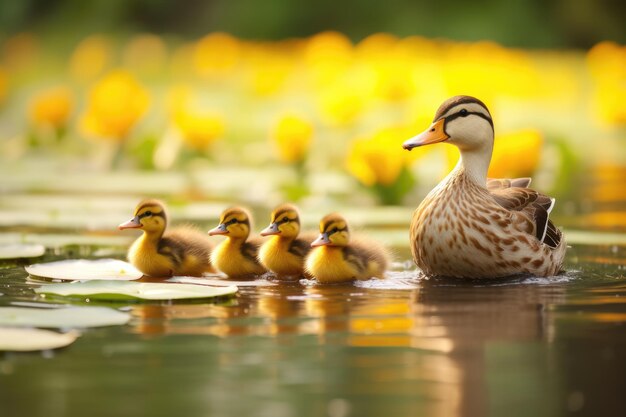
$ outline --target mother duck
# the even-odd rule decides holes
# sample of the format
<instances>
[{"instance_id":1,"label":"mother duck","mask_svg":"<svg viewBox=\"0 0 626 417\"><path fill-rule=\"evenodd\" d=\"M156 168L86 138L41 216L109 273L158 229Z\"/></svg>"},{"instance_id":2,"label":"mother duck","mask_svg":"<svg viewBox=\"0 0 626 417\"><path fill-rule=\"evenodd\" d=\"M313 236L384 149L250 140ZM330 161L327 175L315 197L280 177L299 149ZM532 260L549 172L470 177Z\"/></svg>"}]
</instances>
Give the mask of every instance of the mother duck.
<instances>
[{"instance_id":1,"label":"mother duck","mask_svg":"<svg viewBox=\"0 0 626 417\"><path fill-rule=\"evenodd\" d=\"M455 96L444 102L437 111L432 124L426 131L404 142L403 149L410 150L416 147L442 142L449 143L459 148L461 156L455 168L426 197L413 214L410 230L411 248L414 261L426 275L474 278L494 278L526 273L542 277L556 275L562 268L566 247L562 234L548 218L556 200L527 187L531 178L505 179L488 179L487 175L494 144L494 129L490 112L482 101L470 96Z\"/></svg>"}]
</instances>

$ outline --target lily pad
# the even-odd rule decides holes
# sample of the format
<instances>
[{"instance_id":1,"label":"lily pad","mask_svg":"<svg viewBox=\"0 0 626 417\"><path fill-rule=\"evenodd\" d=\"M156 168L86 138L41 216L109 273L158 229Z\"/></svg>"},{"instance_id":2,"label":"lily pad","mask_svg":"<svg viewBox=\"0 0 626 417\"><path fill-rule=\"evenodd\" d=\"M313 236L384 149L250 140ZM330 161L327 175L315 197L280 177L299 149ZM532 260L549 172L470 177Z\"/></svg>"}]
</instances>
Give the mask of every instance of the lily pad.
<instances>
[{"instance_id":1,"label":"lily pad","mask_svg":"<svg viewBox=\"0 0 626 417\"><path fill-rule=\"evenodd\" d=\"M91 260L80 259L76 260L66 260L47 263L34 264L24 268L30 275L46 279L75 280L113 280L126 281L135 280L140 278L144 275L130 264L121 260L113 259L107 259Z\"/></svg>"},{"instance_id":2,"label":"lily pad","mask_svg":"<svg viewBox=\"0 0 626 417\"><path fill-rule=\"evenodd\" d=\"M14 243L10 244L4 244L0 245L0 259L8 259L31 258L39 257L44 255L45 251L45 246L38 244L33 244Z\"/></svg>"},{"instance_id":3,"label":"lily pad","mask_svg":"<svg viewBox=\"0 0 626 417\"><path fill-rule=\"evenodd\" d=\"M122 281L89 281L87 282L63 283L45 285L34 290L39 294L60 296L84 299L108 301L131 300L170 300L193 299L204 299L235 294L238 288L232 285L223 287L212 287L200 285L168 283L153 283Z\"/></svg>"},{"instance_id":4,"label":"lily pad","mask_svg":"<svg viewBox=\"0 0 626 417\"><path fill-rule=\"evenodd\" d=\"M130 319L130 314L106 307L78 307L58 308L54 309L44 308L4 307L0 307L0 326L38 327L49 328L62 328L75 327L84 328L126 324Z\"/></svg>"},{"instance_id":5,"label":"lily pad","mask_svg":"<svg viewBox=\"0 0 626 417\"><path fill-rule=\"evenodd\" d=\"M59 333L47 330L27 328L0 327L0 351L32 351L54 349L64 347L74 342L78 336L78 332Z\"/></svg>"}]
</instances>

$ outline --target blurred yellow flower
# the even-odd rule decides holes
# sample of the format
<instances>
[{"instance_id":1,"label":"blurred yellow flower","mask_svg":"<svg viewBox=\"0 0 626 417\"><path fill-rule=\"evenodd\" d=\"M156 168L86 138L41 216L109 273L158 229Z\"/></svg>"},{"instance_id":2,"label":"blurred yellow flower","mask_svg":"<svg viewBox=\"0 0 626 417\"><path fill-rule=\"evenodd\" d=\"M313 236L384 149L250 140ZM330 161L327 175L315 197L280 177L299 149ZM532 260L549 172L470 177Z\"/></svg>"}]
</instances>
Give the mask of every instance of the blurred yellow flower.
<instances>
[{"instance_id":1,"label":"blurred yellow flower","mask_svg":"<svg viewBox=\"0 0 626 417\"><path fill-rule=\"evenodd\" d=\"M167 56L167 49L165 43L159 36L152 34L141 34L133 37L126 46L123 53L124 62L127 67L144 74L153 75L159 73L164 67Z\"/></svg>"},{"instance_id":2,"label":"blurred yellow flower","mask_svg":"<svg viewBox=\"0 0 626 417\"><path fill-rule=\"evenodd\" d=\"M93 35L81 41L74 51L70 59L70 72L73 77L81 81L88 81L93 79L99 75L105 68L109 62L111 54L112 47L109 40L105 37L101 35Z\"/></svg>"},{"instance_id":3,"label":"blurred yellow flower","mask_svg":"<svg viewBox=\"0 0 626 417\"><path fill-rule=\"evenodd\" d=\"M216 112L209 110L199 110L181 109L175 113L174 120L176 125L180 131L185 144L194 149L199 150L205 149L212 143L223 136L225 129L225 125L223 116Z\"/></svg>"},{"instance_id":4,"label":"blurred yellow flower","mask_svg":"<svg viewBox=\"0 0 626 417\"><path fill-rule=\"evenodd\" d=\"M594 82L594 108L599 118L604 121L611 124L626 124L626 106L623 105L626 101L626 46L621 46L613 42L604 41L594 46L587 55L587 63Z\"/></svg>"},{"instance_id":5,"label":"blurred yellow flower","mask_svg":"<svg viewBox=\"0 0 626 417\"><path fill-rule=\"evenodd\" d=\"M251 44L248 52L249 58L248 73L248 81L251 88L254 93L261 96L265 96L277 93L283 86L293 70L293 65L286 54L277 48L273 48L263 45Z\"/></svg>"},{"instance_id":6,"label":"blurred yellow flower","mask_svg":"<svg viewBox=\"0 0 626 417\"><path fill-rule=\"evenodd\" d=\"M289 163L298 163L303 161L306 156L312 141L314 130L312 123L302 117L292 114L286 114L279 118L271 129L270 136L275 143L279 158L284 162Z\"/></svg>"},{"instance_id":7,"label":"blurred yellow flower","mask_svg":"<svg viewBox=\"0 0 626 417\"><path fill-rule=\"evenodd\" d=\"M538 166L541 155L541 151L543 143L543 136L540 131L533 129L527 129L502 135L498 135L495 140L493 154L488 174L492 178L511 178L532 176ZM450 170L455 166L459 158L459 150L454 146L445 146L448 159L448 166Z\"/></svg>"},{"instance_id":8,"label":"blurred yellow flower","mask_svg":"<svg viewBox=\"0 0 626 417\"><path fill-rule=\"evenodd\" d=\"M347 125L355 121L362 111L364 104L362 95L355 89L344 83L339 83L327 89L319 94L318 104L322 114L327 122L332 125Z\"/></svg>"},{"instance_id":9,"label":"blurred yellow flower","mask_svg":"<svg viewBox=\"0 0 626 417\"><path fill-rule=\"evenodd\" d=\"M239 62L241 53L241 49L240 40L228 34L219 32L207 35L198 41L195 47L193 59L194 67L199 74L204 76L221 75L229 74Z\"/></svg>"},{"instance_id":10,"label":"blurred yellow flower","mask_svg":"<svg viewBox=\"0 0 626 417\"><path fill-rule=\"evenodd\" d=\"M67 87L55 87L39 93L33 98L30 104L29 113L30 120L35 126L44 127L50 127L56 129L62 128L66 125L72 110L74 101L72 92Z\"/></svg>"},{"instance_id":11,"label":"blurred yellow flower","mask_svg":"<svg viewBox=\"0 0 626 417\"><path fill-rule=\"evenodd\" d=\"M7 73L0 67L0 104L3 102L8 92L8 85L9 87L8 77Z\"/></svg>"},{"instance_id":12,"label":"blurred yellow flower","mask_svg":"<svg viewBox=\"0 0 626 417\"><path fill-rule=\"evenodd\" d=\"M350 174L365 186L372 186L376 184L390 187L398 178L402 170L407 164L407 158L408 152L402 149L402 143L407 137L406 130L402 128L387 128L379 131L370 137L356 139L351 143L346 162L346 166Z\"/></svg>"},{"instance_id":13,"label":"blurred yellow flower","mask_svg":"<svg viewBox=\"0 0 626 417\"><path fill-rule=\"evenodd\" d=\"M316 87L325 86L335 81L347 72L353 61L353 46L350 40L344 35L338 32L328 31L314 35L309 39L304 51L304 59L308 70Z\"/></svg>"},{"instance_id":14,"label":"blurred yellow flower","mask_svg":"<svg viewBox=\"0 0 626 417\"><path fill-rule=\"evenodd\" d=\"M120 141L125 139L130 131L147 110L149 105L149 95L145 88L130 74L122 70L117 70L111 72L93 86L89 93L87 108L81 119L81 127L84 133L89 136L103 137Z\"/></svg>"}]
</instances>

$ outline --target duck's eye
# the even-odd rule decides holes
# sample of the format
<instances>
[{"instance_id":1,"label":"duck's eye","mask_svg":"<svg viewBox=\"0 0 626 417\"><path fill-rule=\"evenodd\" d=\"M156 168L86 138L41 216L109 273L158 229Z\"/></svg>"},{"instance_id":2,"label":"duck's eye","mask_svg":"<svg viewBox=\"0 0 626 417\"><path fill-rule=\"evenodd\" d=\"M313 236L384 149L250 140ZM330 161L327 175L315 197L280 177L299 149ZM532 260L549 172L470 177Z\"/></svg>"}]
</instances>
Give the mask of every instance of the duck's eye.
<instances>
[{"instance_id":1,"label":"duck's eye","mask_svg":"<svg viewBox=\"0 0 626 417\"><path fill-rule=\"evenodd\" d=\"M149 217L150 215L151 217L153 213L150 211L146 211L144 214L144 216Z\"/></svg>"},{"instance_id":2,"label":"duck's eye","mask_svg":"<svg viewBox=\"0 0 626 417\"><path fill-rule=\"evenodd\" d=\"M232 225L238 222L237 219L234 218L232 219L225 224L227 225Z\"/></svg>"},{"instance_id":3,"label":"duck's eye","mask_svg":"<svg viewBox=\"0 0 626 417\"><path fill-rule=\"evenodd\" d=\"M291 220L289 218L285 218L283 219L278 223L283 224L287 223Z\"/></svg>"},{"instance_id":4,"label":"duck's eye","mask_svg":"<svg viewBox=\"0 0 626 417\"><path fill-rule=\"evenodd\" d=\"M330 231L330 234L333 234L339 231L340 230L336 227L334 228Z\"/></svg>"},{"instance_id":5,"label":"duck's eye","mask_svg":"<svg viewBox=\"0 0 626 417\"><path fill-rule=\"evenodd\" d=\"M468 111L465 109L461 109L459 113L461 117L466 117L468 115Z\"/></svg>"}]
</instances>

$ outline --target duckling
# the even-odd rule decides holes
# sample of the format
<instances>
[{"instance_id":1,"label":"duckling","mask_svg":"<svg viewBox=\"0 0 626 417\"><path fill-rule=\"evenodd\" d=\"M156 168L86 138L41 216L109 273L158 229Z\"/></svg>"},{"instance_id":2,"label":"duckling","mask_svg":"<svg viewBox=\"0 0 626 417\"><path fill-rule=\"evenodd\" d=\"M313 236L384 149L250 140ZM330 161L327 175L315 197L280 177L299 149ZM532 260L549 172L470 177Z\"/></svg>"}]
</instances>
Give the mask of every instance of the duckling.
<instances>
[{"instance_id":1,"label":"duckling","mask_svg":"<svg viewBox=\"0 0 626 417\"><path fill-rule=\"evenodd\" d=\"M305 236L298 238L300 231L300 225L299 214L297 208L290 204L283 204L275 209L271 215L271 224L260 233L261 236L273 236L261 246L258 257L260 262L269 270L275 273L278 278L300 276L304 274L304 259L311 249L311 244L315 237L313 236Z\"/></svg>"},{"instance_id":2,"label":"duckling","mask_svg":"<svg viewBox=\"0 0 626 417\"><path fill-rule=\"evenodd\" d=\"M265 267L259 263L257 257L259 248L262 244L262 240L255 238L249 238L251 227L251 217L245 209L237 207L233 207L224 211L221 216L219 225L208 232L210 236L217 235L225 235L226 239L217 246L212 253L211 259L213 264L221 271L232 278L263 274L267 271Z\"/></svg>"},{"instance_id":3,"label":"duckling","mask_svg":"<svg viewBox=\"0 0 626 417\"><path fill-rule=\"evenodd\" d=\"M210 260L213 245L205 235L191 227L180 227L166 232L167 216L164 204L158 200L148 199L140 202L136 208L132 219L118 226L120 230L129 229L140 229L144 232L130 247L128 253L128 261L146 275L154 277L169 277L174 275L185 276L201 276L205 272L214 272Z\"/></svg>"},{"instance_id":4,"label":"duckling","mask_svg":"<svg viewBox=\"0 0 626 417\"><path fill-rule=\"evenodd\" d=\"M382 278L389 262L389 255L385 248L372 241L357 241L351 240L348 225L345 219L340 214L329 214L320 221L320 235L311 245L312 249L306 260L306 271L321 283L333 283L354 280L364 280L374 277Z\"/></svg>"},{"instance_id":5,"label":"duckling","mask_svg":"<svg viewBox=\"0 0 626 417\"><path fill-rule=\"evenodd\" d=\"M427 275L478 278L494 278L526 273L542 276L556 275L561 269L567 247L561 233L548 218L555 203L554 199L529 188L530 178L506 179L487 179L494 142L493 122L489 111L483 102L471 96L456 96L445 101L437 111L432 125L421 134L404 142L403 147L408 150L421 146L442 142L449 143L459 148L461 155L457 165L447 177L429 193L414 212L410 229L411 248L415 263Z\"/></svg>"}]
</instances>

